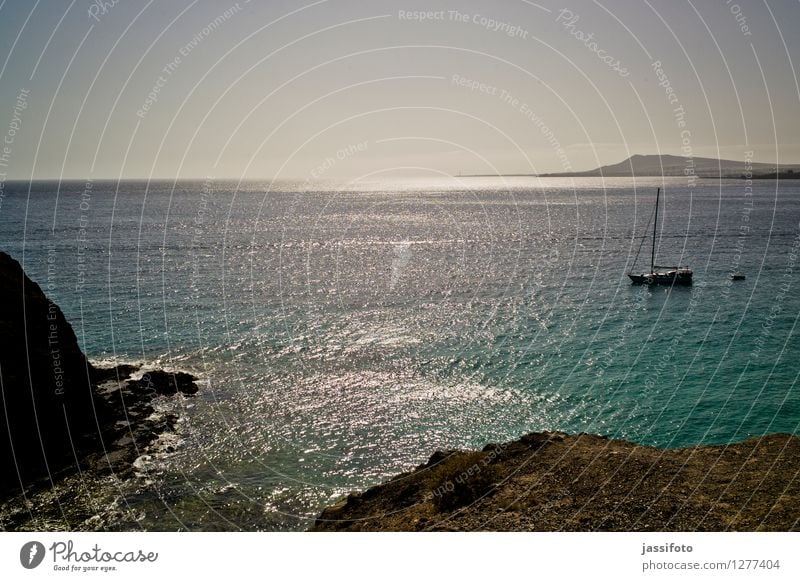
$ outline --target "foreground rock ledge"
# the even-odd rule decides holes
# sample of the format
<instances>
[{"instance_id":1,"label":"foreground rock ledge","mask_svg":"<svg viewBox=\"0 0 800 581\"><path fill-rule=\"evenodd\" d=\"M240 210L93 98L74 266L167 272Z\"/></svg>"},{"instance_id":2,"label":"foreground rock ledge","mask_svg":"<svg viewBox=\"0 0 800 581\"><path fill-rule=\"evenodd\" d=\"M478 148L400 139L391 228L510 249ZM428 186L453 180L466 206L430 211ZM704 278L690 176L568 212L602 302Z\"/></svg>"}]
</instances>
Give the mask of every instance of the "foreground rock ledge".
<instances>
[{"instance_id":1,"label":"foreground rock ledge","mask_svg":"<svg viewBox=\"0 0 800 581\"><path fill-rule=\"evenodd\" d=\"M490 444L479 452L452 451L435 453L427 463L360 494L352 494L339 503L322 511L311 531L582 531L794 531L800 529L800 438L786 434L775 434L727 446L706 446L666 450L590 435L570 435L557 433L533 433L507 444Z\"/></svg>"}]
</instances>

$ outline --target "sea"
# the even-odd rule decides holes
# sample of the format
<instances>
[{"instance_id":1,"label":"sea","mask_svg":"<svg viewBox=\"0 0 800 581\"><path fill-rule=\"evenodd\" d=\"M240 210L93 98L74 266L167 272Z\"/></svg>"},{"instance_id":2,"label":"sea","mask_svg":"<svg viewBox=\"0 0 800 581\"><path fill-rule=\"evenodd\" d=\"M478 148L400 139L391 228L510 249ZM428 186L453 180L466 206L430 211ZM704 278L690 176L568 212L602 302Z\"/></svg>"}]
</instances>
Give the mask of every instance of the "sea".
<instances>
[{"instance_id":1,"label":"sea","mask_svg":"<svg viewBox=\"0 0 800 581\"><path fill-rule=\"evenodd\" d=\"M342 182L240 181L43 181L6 183L0 199L0 244L64 311L88 357L98 366L134 362L145 367L187 370L201 378L198 396L159 401L159 408L179 415L176 432L140 455L135 478L95 491L100 527L111 530L303 530L326 505L422 464L436 449L477 448L543 430L598 434L664 448L731 443L775 432L799 433L800 415L798 316L800 312L800 181L636 178L439 177ZM694 271L694 285L680 288L633 286L626 274L649 271L655 225L657 265L689 265ZM653 218L657 188L662 188L657 223ZM744 281L731 281L733 271L747 275Z\"/></svg>"}]
</instances>

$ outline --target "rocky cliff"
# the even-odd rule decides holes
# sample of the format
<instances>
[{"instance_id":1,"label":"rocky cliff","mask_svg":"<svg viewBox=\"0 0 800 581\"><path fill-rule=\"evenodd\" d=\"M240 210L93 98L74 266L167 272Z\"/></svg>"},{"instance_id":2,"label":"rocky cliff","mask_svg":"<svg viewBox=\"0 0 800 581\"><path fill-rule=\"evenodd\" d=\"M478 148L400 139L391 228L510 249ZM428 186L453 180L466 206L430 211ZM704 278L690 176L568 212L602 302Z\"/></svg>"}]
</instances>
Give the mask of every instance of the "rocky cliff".
<instances>
[{"instance_id":1,"label":"rocky cliff","mask_svg":"<svg viewBox=\"0 0 800 581\"><path fill-rule=\"evenodd\" d=\"M82 353L75 334L59 307L48 299L42 289L25 274L18 262L0 251L0 408L0 497L9 497L30 487L51 484L62 475L82 469L101 469L125 473L140 450L164 431L172 429L175 417L153 419L151 402L154 397L182 393L190 395L197 391L193 377L187 374L156 371L131 379L136 369L128 365L107 369L95 369Z\"/></svg>"},{"instance_id":2,"label":"rocky cliff","mask_svg":"<svg viewBox=\"0 0 800 581\"><path fill-rule=\"evenodd\" d=\"M106 406L93 395L90 380L91 367L79 347L75 334L58 306L49 301L39 286L26 276L19 264L5 253L0 253L0 377L2 392L0 403L0 488L6 489L55 472L76 461L75 456L90 438L98 436L97 417L107 416Z\"/></svg>"},{"instance_id":3,"label":"rocky cliff","mask_svg":"<svg viewBox=\"0 0 800 581\"><path fill-rule=\"evenodd\" d=\"M800 438L780 433L727 446L707 446L666 450L590 435L573 436L561 433L536 433L507 444L492 444L477 452L453 451L435 453L428 462L381 485L350 496L321 513L311 530L326 531L755 531L759 530L800 531Z\"/></svg>"}]
</instances>

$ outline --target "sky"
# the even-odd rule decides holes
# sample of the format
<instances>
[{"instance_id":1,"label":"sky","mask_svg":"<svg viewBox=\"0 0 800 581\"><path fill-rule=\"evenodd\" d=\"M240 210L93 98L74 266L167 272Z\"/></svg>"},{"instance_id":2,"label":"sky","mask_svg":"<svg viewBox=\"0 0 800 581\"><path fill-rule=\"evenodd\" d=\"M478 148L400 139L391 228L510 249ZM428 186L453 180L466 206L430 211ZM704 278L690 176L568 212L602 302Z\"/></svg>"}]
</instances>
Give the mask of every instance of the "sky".
<instances>
[{"instance_id":1,"label":"sky","mask_svg":"<svg viewBox=\"0 0 800 581\"><path fill-rule=\"evenodd\" d=\"M577 171L620 161L634 154L673 154L744 160L800 164L800 3L795 0L670 0L454 1L318 0L314 1L140 0L0 0L0 179L201 178L265 179L371 179L391 175L443 175Z\"/></svg>"}]
</instances>

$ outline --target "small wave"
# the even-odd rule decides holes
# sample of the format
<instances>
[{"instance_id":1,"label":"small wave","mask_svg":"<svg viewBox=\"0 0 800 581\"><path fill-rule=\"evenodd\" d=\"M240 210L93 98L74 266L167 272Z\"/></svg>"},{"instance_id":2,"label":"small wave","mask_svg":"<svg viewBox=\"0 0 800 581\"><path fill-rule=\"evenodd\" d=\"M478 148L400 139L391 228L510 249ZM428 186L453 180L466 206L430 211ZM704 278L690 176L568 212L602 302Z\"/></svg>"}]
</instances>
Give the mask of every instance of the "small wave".
<instances>
[{"instance_id":1,"label":"small wave","mask_svg":"<svg viewBox=\"0 0 800 581\"><path fill-rule=\"evenodd\" d=\"M158 370L170 373L188 373L198 378L197 383L208 383L208 380L202 378L203 373L194 366L178 364L179 359L175 358L165 359L157 358L153 360L135 359L109 358L89 358L89 361L93 367L100 369L111 369L123 365L129 365L137 368L129 377L130 380L140 380L146 373ZM115 388L117 382L113 382Z\"/></svg>"},{"instance_id":2,"label":"small wave","mask_svg":"<svg viewBox=\"0 0 800 581\"><path fill-rule=\"evenodd\" d=\"M162 473L165 466L165 461L167 456L173 453L184 445L184 439L174 432L162 432L154 441L148 445L146 451L135 459L132 464L136 476L144 479L149 482L153 476Z\"/></svg>"},{"instance_id":3,"label":"small wave","mask_svg":"<svg viewBox=\"0 0 800 581\"><path fill-rule=\"evenodd\" d=\"M110 369L122 365L130 365L140 367L147 362L143 359L132 359L110 358L87 358L93 367L100 369Z\"/></svg>"}]
</instances>

